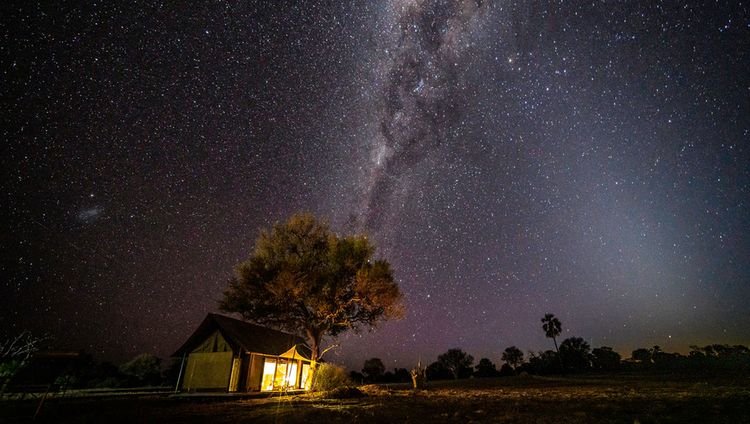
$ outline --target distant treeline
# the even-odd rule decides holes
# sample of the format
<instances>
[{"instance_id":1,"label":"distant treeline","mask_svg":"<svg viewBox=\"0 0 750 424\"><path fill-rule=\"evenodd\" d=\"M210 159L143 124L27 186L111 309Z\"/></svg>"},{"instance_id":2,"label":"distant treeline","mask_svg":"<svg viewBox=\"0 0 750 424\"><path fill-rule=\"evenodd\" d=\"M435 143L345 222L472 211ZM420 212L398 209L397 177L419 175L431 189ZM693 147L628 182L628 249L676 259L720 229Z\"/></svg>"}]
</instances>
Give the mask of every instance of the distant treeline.
<instances>
[{"instance_id":1,"label":"distant treeline","mask_svg":"<svg viewBox=\"0 0 750 424\"><path fill-rule=\"evenodd\" d=\"M160 358L150 354L141 354L129 361L118 366L108 362L95 362L90 355L82 354L76 355L73 359L69 358L50 357L43 352L40 356L33 355L22 362L18 361L10 361L0 362L0 393L16 385L41 384L53 383L63 389L123 388L174 385L179 371L179 361L173 361L166 369L162 370Z\"/></svg>"},{"instance_id":2,"label":"distant treeline","mask_svg":"<svg viewBox=\"0 0 750 424\"><path fill-rule=\"evenodd\" d=\"M481 358L477 363L472 356L460 349L451 349L439 356L437 360L426 367L427 380L439 380L465 378L479 378L517 375L523 373L538 375L559 375L568 374L630 372L641 373L674 373L705 376L734 375L750 375L750 349L743 345L712 344L701 347L692 345L688 355L665 352L658 346L633 350L630 358L622 359L621 355L610 347L604 346L592 349L583 338L572 337L562 341L558 352L551 350L524 353L514 346L508 347L502 354L502 365L498 368L489 358ZM350 376L356 383L386 383L410 381L409 371L397 367L393 372L387 371L378 357L366 360L361 372L351 371Z\"/></svg>"},{"instance_id":3,"label":"distant treeline","mask_svg":"<svg viewBox=\"0 0 750 424\"><path fill-rule=\"evenodd\" d=\"M75 388L119 388L174 385L179 372L180 360L173 359L168 367L162 371L161 364L161 359L151 354L144 353L118 366L108 362L102 362L98 363L90 360L77 370L61 377L59 383ZM66 378L71 379L65 382Z\"/></svg>"}]
</instances>

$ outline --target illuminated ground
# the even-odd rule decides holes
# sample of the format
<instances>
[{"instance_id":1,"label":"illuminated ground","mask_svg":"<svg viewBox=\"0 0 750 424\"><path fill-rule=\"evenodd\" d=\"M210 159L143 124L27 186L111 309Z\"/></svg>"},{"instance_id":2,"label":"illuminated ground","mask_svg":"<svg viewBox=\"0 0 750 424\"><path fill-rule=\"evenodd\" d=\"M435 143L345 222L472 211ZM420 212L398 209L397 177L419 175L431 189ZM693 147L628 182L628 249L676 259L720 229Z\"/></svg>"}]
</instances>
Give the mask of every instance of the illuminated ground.
<instances>
[{"instance_id":1,"label":"illuminated ground","mask_svg":"<svg viewBox=\"0 0 750 424\"><path fill-rule=\"evenodd\" d=\"M308 395L281 398L232 400L179 399L162 396L146 396L130 398L52 400L45 405L39 421L44 422L84 423L93 422L227 423L248 422L288 423L411 422L416 423L477 422L540 423L573 422L724 422L729 423L750 422L750 381L747 377L731 379L665 379L661 377L619 377L554 378L508 378L433 383L429 389L416 394L402 387L394 386L369 390L370 395L361 398L340 400ZM22 403L0 402L0 416L10 423L27 421L36 407L37 401L27 401Z\"/></svg>"}]
</instances>

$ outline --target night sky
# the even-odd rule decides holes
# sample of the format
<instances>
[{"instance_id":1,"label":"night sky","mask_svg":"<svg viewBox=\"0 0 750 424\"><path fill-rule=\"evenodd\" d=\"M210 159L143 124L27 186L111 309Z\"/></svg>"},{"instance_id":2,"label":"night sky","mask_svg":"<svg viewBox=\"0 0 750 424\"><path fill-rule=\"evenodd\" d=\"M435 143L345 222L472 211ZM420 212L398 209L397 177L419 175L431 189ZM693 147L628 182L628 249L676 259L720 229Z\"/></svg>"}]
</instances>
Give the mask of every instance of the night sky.
<instances>
[{"instance_id":1,"label":"night sky","mask_svg":"<svg viewBox=\"0 0 750 424\"><path fill-rule=\"evenodd\" d=\"M326 218L338 233L366 231L393 268L404 295L408 314L371 332L345 335L328 359L359 368L366 357L381 357L389 368L427 362L453 346L497 362L505 346L536 350L553 348L542 332L540 318L551 311L563 322L563 337L581 336L594 346L610 345L627 357L633 348L659 345L666 351L686 351L689 344L750 343L750 5L742 2L521 2L460 0L329 2L268 1L200 5L196 2L67 4L26 2L0 5L0 92L2 96L2 278L0 282L0 327L5 334L26 330L53 335L57 348L83 348L98 359L121 361L144 351L169 356L209 312L214 312L236 264L248 256L260 230L301 210Z\"/></svg>"}]
</instances>

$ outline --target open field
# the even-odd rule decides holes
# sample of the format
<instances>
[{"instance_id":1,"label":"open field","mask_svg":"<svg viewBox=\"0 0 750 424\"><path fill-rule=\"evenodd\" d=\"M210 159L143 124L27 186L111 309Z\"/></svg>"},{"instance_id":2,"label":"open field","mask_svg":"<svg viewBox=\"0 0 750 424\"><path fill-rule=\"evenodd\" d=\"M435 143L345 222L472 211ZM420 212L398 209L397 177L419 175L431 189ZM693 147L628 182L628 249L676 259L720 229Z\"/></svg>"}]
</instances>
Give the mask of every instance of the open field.
<instances>
[{"instance_id":1,"label":"open field","mask_svg":"<svg viewBox=\"0 0 750 424\"><path fill-rule=\"evenodd\" d=\"M410 422L414 423L483 422L530 423L583 422L676 422L720 422L731 423L750 422L750 379L666 379L654 376L589 376L561 378L524 377L466 380L455 382L435 382L426 390L414 393L405 386L366 386L367 396L353 399L330 399L320 395L303 395L257 399L240 399L216 397L171 397L164 395L148 395L128 397L52 399L45 404L37 422L86 423L102 422L217 423L257 422L274 423L345 423ZM0 402L0 422L20 423L29 421L39 401Z\"/></svg>"}]
</instances>

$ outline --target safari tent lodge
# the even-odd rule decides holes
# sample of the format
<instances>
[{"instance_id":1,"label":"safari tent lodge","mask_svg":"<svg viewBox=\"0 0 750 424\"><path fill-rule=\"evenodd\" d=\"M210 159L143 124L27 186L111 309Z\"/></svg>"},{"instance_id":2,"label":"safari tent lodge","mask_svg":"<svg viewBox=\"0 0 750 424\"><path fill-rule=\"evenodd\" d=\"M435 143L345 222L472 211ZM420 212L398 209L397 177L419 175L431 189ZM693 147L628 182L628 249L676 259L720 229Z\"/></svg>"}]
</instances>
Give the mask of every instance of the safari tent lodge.
<instances>
[{"instance_id":1,"label":"safari tent lodge","mask_svg":"<svg viewBox=\"0 0 750 424\"><path fill-rule=\"evenodd\" d=\"M180 375L176 387L183 391L265 392L287 390L306 390L310 374L310 350L303 339L297 336L217 314L209 314L188 339L172 356L182 358Z\"/></svg>"}]
</instances>

